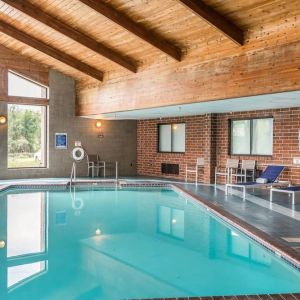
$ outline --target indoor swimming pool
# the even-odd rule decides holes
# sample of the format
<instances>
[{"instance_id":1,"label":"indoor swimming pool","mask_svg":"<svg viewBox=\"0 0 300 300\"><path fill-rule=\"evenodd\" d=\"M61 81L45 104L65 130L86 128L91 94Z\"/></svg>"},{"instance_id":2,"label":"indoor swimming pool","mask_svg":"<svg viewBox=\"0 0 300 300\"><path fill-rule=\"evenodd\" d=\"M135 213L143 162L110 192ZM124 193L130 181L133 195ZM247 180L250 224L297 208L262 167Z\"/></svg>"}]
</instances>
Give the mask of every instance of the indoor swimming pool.
<instances>
[{"instance_id":1,"label":"indoor swimming pool","mask_svg":"<svg viewBox=\"0 0 300 300\"><path fill-rule=\"evenodd\" d=\"M70 190L63 187L52 187L40 189L9 189L0 193L0 239L6 244L0 251L0 299L103 299L108 300L196 296L295 293L300 293L300 271L238 230L220 219L195 200L169 187L128 188L116 189L85 186Z\"/></svg>"}]
</instances>

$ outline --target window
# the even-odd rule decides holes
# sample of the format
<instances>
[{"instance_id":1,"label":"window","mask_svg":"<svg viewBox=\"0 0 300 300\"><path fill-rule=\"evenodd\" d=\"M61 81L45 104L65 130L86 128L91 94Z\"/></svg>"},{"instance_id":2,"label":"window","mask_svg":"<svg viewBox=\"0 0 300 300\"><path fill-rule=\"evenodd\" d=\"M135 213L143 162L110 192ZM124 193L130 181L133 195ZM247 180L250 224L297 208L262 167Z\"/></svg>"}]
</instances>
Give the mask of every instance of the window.
<instances>
[{"instance_id":1,"label":"window","mask_svg":"<svg viewBox=\"0 0 300 300\"><path fill-rule=\"evenodd\" d=\"M8 95L11 96L25 97L38 98L47 98L48 94L48 89L44 86L26 78L22 76L11 71L9 71L8 74Z\"/></svg>"},{"instance_id":2,"label":"window","mask_svg":"<svg viewBox=\"0 0 300 300\"><path fill-rule=\"evenodd\" d=\"M272 155L273 151L273 118L265 118L261 119L241 120L231 120L231 154L236 155Z\"/></svg>"},{"instance_id":3,"label":"window","mask_svg":"<svg viewBox=\"0 0 300 300\"><path fill-rule=\"evenodd\" d=\"M8 168L28 168L47 167L47 144L47 106L31 105L26 105L10 104L8 107ZM22 76L12 71L8 71L8 95L18 97L29 97L39 99L48 97L48 88L36 82Z\"/></svg>"},{"instance_id":4,"label":"window","mask_svg":"<svg viewBox=\"0 0 300 300\"><path fill-rule=\"evenodd\" d=\"M173 237L181 239L184 239L184 210L172 208L164 206L159 206L158 213L158 232Z\"/></svg>"},{"instance_id":5,"label":"window","mask_svg":"<svg viewBox=\"0 0 300 300\"><path fill-rule=\"evenodd\" d=\"M185 152L185 125L184 123L180 123L178 124L160 124L159 127L159 152Z\"/></svg>"},{"instance_id":6,"label":"window","mask_svg":"<svg viewBox=\"0 0 300 300\"><path fill-rule=\"evenodd\" d=\"M46 139L47 110L47 106L18 105L12 104L8 106L8 168L29 168L46 167L47 163L46 155L47 149L46 145L47 137Z\"/></svg>"}]
</instances>

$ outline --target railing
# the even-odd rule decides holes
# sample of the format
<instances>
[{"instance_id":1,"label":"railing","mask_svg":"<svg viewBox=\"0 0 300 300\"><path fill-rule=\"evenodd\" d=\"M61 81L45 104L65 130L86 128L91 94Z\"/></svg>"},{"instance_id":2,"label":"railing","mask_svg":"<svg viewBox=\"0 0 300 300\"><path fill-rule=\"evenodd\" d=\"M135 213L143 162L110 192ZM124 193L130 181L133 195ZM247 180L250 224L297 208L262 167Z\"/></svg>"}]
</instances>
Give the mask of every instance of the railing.
<instances>
[{"instance_id":1,"label":"railing","mask_svg":"<svg viewBox=\"0 0 300 300\"><path fill-rule=\"evenodd\" d=\"M74 181L75 184L76 180L76 164L77 163L73 162L72 167L70 178L70 183L69 181L70 187L71 188Z\"/></svg>"},{"instance_id":2,"label":"railing","mask_svg":"<svg viewBox=\"0 0 300 300\"><path fill-rule=\"evenodd\" d=\"M73 162L70 176L70 180L68 184L68 186L69 184L71 189L74 183L75 183L77 179L76 170L76 164L77 163ZM116 161L115 164L115 182L118 183L118 161Z\"/></svg>"},{"instance_id":3,"label":"railing","mask_svg":"<svg viewBox=\"0 0 300 300\"><path fill-rule=\"evenodd\" d=\"M117 183L118 180L118 161L116 161L115 166L115 179Z\"/></svg>"}]
</instances>

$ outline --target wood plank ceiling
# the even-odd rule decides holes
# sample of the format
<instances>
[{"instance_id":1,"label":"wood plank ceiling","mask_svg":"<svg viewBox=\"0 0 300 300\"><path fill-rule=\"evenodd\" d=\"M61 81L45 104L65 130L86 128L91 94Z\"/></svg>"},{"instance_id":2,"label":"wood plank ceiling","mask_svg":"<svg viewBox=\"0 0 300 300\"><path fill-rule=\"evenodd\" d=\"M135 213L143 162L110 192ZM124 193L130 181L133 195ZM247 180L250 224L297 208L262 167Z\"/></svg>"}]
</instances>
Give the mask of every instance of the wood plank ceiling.
<instances>
[{"instance_id":1,"label":"wood plank ceiling","mask_svg":"<svg viewBox=\"0 0 300 300\"><path fill-rule=\"evenodd\" d=\"M203 60L221 55L234 53L238 47L247 47L248 36L256 32L260 35L260 30L264 27L271 26L279 31L284 24L286 18L299 17L300 13L300 1L266 0L201 0L110 0L0 0L0 44L69 75L73 77L83 86L96 83L96 78L101 80L104 72L104 80L128 75L128 73L137 72L136 77L140 70L150 68L158 64L184 64L185 56L192 55ZM6 23L16 29L38 41L28 43L13 31L5 28ZM215 50L209 47L215 40L222 41L222 46Z\"/></svg>"}]
</instances>

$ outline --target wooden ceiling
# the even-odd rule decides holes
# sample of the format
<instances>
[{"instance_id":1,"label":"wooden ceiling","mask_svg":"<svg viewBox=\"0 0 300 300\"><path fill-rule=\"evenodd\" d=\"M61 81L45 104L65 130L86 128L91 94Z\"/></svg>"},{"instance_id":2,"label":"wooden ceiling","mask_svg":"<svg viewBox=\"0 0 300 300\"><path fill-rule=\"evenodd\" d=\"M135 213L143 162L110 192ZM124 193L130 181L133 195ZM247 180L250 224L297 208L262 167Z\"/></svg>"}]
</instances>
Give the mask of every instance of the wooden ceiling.
<instances>
[{"instance_id":1,"label":"wooden ceiling","mask_svg":"<svg viewBox=\"0 0 300 300\"><path fill-rule=\"evenodd\" d=\"M7 47L75 78L83 86L96 83L104 76L104 80L119 77L126 76L130 73L139 72L158 64L183 64L188 55L204 61L226 55L234 55L240 47L249 47L249 39L254 47L264 43L264 38L273 30L280 32L280 28L285 26L286 19L300 18L300 1L280 0L202 0L120 0L103 1L98 0L4 0L0 2L0 43ZM222 47L215 47L215 41L222 42ZM15 29L21 31L16 35ZM252 39L258 39L255 44ZM280 39L287 39L286 35ZM36 6L34 10L30 5Z\"/></svg>"}]
</instances>

